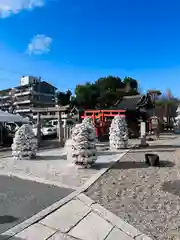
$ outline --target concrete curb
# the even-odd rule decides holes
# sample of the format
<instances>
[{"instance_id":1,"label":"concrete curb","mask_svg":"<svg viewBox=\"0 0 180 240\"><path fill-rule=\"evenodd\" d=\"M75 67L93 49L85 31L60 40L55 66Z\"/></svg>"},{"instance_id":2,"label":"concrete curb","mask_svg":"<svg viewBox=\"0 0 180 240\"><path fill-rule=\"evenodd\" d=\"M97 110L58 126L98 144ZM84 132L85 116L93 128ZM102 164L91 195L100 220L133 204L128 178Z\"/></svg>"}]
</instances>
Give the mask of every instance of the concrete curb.
<instances>
[{"instance_id":1,"label":"concrete curb","mask_svg":"<svg viewBox=\"0 0 180 240\"><path fill-rule=\"evenodd\" d=\"M126 234L136 240L151 240L153 239L144 234L134 227L117 216L113 213L108 210L93 200L84 194L83 193L76 197L78 199L84 203L86 205L90 207L92 211L96 213L111 224L115 227L119 229Z\"/></svg>"},{"instance_id":2,"label":"concrete curb","mask_svg":"<svg viewBox=\"0 0 180 240\"><path fill-rule=\"evenodd\" d=\"M3 237L3 240L5 240L9 239L30 226L38 222L44 218L48 215L52 213L70 201L77 196L85 191L96 181L105 173L118 161L131 150L129 149L127 149L119 156L114 157L113 155L111 159L110 157L110 161L113 158L113 161L108 168L104 168L100 170L97 174L93 175L89 180L75 191L70 194L66 197L55 203L43 210L36 214L30 218L12 228L8 230L0 235L1 236ZM118 155L118 150L117 153Z\"/></svg>"}]
</instances>

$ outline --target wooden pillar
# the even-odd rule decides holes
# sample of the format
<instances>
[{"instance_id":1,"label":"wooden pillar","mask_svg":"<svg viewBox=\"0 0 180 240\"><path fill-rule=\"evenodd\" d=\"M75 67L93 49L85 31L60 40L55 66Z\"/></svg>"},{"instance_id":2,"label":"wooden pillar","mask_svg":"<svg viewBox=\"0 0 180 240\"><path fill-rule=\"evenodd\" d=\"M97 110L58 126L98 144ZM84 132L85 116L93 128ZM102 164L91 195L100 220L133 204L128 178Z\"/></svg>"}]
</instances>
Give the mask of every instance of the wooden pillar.
<instances>
[{"instance_id":1,"label":"wooden pillar","mask_svg":"<svg viewBox=\"0 0 180 240\"><path fill-rule=\"evenodd\" d=\"M61 117L61 113L59 110L58 115L58 132L59 144L61 148L63 145L63 135L62 122Z\"/></svg>"},{"instance_id":2,"label":"wooden pillar","mask_svg":"<svg viewBox=\"0 0 180 240\"><path fill-rule=\"evenodd\" d=\"M41 141L41 123L40 114L38 111L37 116L37 132L38 146L39 148Z\"/></svg>"}]
</instances>

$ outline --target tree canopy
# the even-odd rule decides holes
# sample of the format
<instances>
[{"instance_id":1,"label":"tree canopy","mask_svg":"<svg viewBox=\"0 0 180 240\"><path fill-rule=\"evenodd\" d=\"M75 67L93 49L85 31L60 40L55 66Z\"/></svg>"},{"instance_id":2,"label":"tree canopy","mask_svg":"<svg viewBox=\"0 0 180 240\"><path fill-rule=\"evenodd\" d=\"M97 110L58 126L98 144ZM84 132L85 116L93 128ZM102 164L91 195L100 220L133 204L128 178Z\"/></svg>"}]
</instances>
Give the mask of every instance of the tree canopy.
<instances>
[{"instance_id":1,"label":"tree canopy","mask_svg":"<svg viewBox=\"0 0 180 240\"><path fill-rule=\"evenodd\" d=\"M107 76L109 77L104 77L100 78L93 83L86 83L83 85L77 85L75 89L75 99L77 104L82 107L86 109L91 108L106 108L114 106L117 101L123 98L123 96L128 95L135 95L139 94L138 91L138 81L130 77L126 77L122 80L121 78L113 76Z\"/></svg>"},{"instance_id":2,"label":"tree canopy","mask_svg":"<svg viewBox=\"0 0 180 240\"><path fill-rule=\"evenodd\" d=\"M72 94L70 90L65 91L67 92L62 92L58 91L56 94L56 103L59 105L64 106L70 104Z\"/></svg>"},{"instance_id":3,"label":"tree canopy","mask_svg":"<svg viewBox=\"0 0 180 240\"><path fill-rule=\"evenodd\" d=\"M157 99L156 98L155 104L156 108L161 107L162 110L163 108L163 116L167 118L167 119L171 117L175 117L176 115L176 111L179 104L180 103L178 98L172 97L174 96L167 97L166 95L162 95L162 96Z\"/></svg>"},{"instance_id":4,"label":"tree canopy","mask_svg":"<svg viewBox=\"0 0 180 240\"><path fill-rule=\"evenodd\" d=\"M102 77L98 79L92 83L88 82L82 85L77 85L75 89L75 94L73 97L71 91L61 92L62 91L57 92L56 98L56 102L60 105L64 106L69 104L72 106L76 105L84 109L88 109L109 108L115 106L122 100L124 96L130 96L139 94L139 86L137 80L130 77L126 77L122 79L116 76L110 76L106 77ZM148 91L148 92L152 97L155 102L155 106L164 109L164 116L175 116L177 107L179 104L179 99L172 97L170 93L164 95L158 90L153 89Z\"/></svg>"}]
</instances>

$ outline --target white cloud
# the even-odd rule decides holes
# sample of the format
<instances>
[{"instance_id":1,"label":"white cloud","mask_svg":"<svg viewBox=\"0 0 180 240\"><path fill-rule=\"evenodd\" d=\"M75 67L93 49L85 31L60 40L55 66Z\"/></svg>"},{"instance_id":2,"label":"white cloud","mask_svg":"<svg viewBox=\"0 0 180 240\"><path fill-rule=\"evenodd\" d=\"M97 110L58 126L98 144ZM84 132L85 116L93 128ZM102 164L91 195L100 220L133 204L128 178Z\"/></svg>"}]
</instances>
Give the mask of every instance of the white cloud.
<instances>
[{"instance_id":1,"label":"white cloud","mask_svg":"<svg viewBox=\"0 0 180 240\"><path fill-rule=\"evenodd\" d=\"M16 14L23 10L30 10L36 7L42 7L45 3L46 0L0 0L0 18L4 18L8 17L13 14Z\"/></svg>"},{"instance_id":2,"label":"white cloud","mask_svg":"<svg viewBox=\"0 0 180 240\"><path fill-rule=\"evenodd\" d=\"M52 38L48 37L47 36L38 34L38 35L35 36L28 45L28 49L27 50L28 54L33 54L40 55L46 53L48 53L50 50L51 45L52 41Z\"/></svg>"}]
</instances>

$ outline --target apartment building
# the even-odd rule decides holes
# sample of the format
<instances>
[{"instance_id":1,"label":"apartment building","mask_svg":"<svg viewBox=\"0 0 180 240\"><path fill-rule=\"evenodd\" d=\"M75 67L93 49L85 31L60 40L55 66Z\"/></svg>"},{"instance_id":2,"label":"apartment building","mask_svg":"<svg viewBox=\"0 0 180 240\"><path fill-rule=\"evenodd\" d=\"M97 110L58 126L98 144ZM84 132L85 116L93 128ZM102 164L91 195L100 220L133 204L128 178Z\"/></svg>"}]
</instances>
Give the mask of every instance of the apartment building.
<instances>
[{"instance_id":1,"label":"apartment building","mask_svg":"<svg viewBox=\"0 0 180 240\"><path fill-rule=\"evenodd\" d=\"M41 81L41 79L36 77L28 76L23 76L20 80L20 85L14 88L3 90L0 91L0 109L24 115L33 116L32 109L32 108L39 107L54 107L55 105L55 95L57 88L45 81Z\"/></svg>"}]
</instances>

